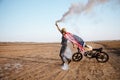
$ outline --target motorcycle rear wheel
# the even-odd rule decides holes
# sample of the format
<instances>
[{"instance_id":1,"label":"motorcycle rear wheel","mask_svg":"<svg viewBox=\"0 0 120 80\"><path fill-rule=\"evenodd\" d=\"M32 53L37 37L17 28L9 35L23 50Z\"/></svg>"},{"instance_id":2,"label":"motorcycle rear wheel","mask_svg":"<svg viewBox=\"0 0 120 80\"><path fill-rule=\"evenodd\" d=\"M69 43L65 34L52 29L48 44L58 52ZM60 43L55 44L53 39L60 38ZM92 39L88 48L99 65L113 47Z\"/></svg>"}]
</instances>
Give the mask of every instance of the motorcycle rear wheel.
<instances>
[{"instance_id":1,"label":"motorcycle rear wheel","mask_svg":"<svg viewBox=\"0 0 120 80\"><path fill-rule=\"evenodd\" d=\"M107 53L105 52L100 52L102 53L98 53L96 57L96 60L99 62L103 63L108 61L109 59L109 57Z\"/></svg>"}]
</instances>

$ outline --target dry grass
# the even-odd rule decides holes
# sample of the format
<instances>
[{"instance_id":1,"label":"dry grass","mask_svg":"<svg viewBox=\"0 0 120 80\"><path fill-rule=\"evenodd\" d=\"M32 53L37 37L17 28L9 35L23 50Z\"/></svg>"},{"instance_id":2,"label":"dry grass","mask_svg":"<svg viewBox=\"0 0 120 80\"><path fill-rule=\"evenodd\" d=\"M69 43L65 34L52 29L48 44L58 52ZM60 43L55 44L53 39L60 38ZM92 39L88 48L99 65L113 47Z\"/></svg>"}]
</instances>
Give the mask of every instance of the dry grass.
<instances>
[{"instance_id":1,"label":"dry grass","mask_svg":"<svg viewBox=\"0 0 120 80\"><path fill-rule=\"evenodd\" d=\"M102 47L104 46L110 57L110 60L106 63L99 63L94 59L90 59L83 57L83 59L79 62L74 62L72 61L69 66L70 66L70 69L67 71L63 71L60 66L61 62L59 55L60 44L58 43L17 43L0 43L0 80L119 80L120 78L120 59L118 55L120 51L120 41L105 41L101 42L89 42L87 43L95 48L98 47ZM117 56L116 54L117 52Z\"/></svg>"}]
</instances>

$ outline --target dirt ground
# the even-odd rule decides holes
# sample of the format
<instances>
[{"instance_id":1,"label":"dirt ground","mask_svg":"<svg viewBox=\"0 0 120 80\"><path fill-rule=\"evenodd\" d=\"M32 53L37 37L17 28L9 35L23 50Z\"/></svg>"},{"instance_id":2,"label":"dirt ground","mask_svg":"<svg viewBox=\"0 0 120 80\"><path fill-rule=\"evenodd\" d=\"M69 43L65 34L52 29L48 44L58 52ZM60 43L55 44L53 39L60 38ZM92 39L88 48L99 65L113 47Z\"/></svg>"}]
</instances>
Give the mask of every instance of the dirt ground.
<instances>
[{"instance_id":1,"label":"dirt ground","mask_svg":"<svg viewBox=\"0 0 120 80\"><path fill-rule=\"evenodd\" d=\"M0 80L120 80L120 41L103 41L101 42L88 42L88 44L95 48L103 47L105 52L107 52L110 58L108 62L104 63L98 63L96 59L89 59L85 57L79 62L74 62L72 61L69 65L70 69L67 71L62 70L61 67L61 61L59 55L59 50L61 45L58 43L2 43L1 41L0 46ZM74 48L73 50L73 54L75 52Z\"/></svg>"}]
</instances>

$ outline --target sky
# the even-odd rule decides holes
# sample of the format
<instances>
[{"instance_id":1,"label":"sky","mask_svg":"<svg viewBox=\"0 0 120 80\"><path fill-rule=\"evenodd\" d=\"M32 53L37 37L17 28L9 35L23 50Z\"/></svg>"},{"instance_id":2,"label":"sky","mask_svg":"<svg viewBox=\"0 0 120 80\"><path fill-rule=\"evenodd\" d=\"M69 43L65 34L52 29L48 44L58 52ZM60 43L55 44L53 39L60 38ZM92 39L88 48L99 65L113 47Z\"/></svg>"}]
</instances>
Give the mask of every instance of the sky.
<instances>
[{"instance_id":1,"label":"sky","mask_svg":"<svg viewBox=\"0 0 120 80\"><path fill-rule=\"evenodd\" d=\"M55 21L61 19L62 15L69 10L70 6L75 3L79 3L84 4L88 2L88 0L0 0L0 42L60 42L61 40L61 35L57 29L55 25ZM120 0L111 0L96 6L88 12L84 12L80 14L72 15L72 14L67 17L67 19L63 22L59 23L59 27L61 28L64 27L68 30L67 31L77 35L84 39L82 40L88 41L107 40L120 40Z\"/></svg>"}]
</instances>

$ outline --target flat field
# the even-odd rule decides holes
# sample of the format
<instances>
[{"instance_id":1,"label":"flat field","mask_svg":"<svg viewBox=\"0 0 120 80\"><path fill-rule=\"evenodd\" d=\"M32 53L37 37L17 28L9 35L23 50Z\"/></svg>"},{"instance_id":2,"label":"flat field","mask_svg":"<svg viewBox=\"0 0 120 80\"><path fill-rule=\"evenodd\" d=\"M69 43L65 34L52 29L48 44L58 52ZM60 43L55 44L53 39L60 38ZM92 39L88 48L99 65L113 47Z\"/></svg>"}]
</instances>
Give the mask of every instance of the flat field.
<instances>
[{"instance_id":1,"label":"flat field","mask_svg":"<svg viewBox=\"0 0 120 80\"><path fill-rule=\"evenodd\" d=\"M91 59L84 57L83 58L81 61L77 62L72 61L69 65L70 69L67 71L62 70L61 67L61 61L59 55L59 51L61 46L60 43L19 43L1 42L0 45L0 80L120 80L120 41L101 41L97 42L86 42L94 48L96 48L103 47L105 52L107 52L110 58L108 62L104 63L98 63L96 59L95 58ZM73 49L73 53L77 50Z\"/></svg>"}]
</instances>

